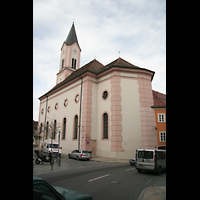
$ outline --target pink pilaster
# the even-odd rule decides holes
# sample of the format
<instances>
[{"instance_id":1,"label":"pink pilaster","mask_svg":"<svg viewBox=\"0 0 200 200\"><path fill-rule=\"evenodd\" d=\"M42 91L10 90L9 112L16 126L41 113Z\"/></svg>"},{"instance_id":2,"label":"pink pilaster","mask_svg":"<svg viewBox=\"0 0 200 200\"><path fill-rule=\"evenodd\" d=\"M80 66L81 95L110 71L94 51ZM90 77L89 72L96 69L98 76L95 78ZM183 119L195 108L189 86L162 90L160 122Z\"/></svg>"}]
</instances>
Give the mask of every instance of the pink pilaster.
<instances>
[{"instance_id":1,"label":"pink pilaster","mask_svg":"<svg viewBox=\"0 0 200 200\"><path fill-rule=\"evenodd\" d=\"M114 72L111 76L111 151L114 152L119 152L123 151L122 144L122 127L121 123L122 119L121 110L122 110L121 101L121 88L120 84L121 82L120 73L118 72Z\"/></svg>"}]
</instances>

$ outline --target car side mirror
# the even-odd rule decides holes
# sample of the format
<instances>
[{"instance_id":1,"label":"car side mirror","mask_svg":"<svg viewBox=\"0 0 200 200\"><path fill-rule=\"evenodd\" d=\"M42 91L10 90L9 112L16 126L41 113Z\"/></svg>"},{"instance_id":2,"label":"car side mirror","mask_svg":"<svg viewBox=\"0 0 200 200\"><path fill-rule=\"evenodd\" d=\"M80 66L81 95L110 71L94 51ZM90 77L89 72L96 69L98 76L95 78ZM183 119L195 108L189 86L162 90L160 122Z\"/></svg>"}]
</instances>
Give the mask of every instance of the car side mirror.
<instances>
[{"instance_id":1,"label":"car side mirror","mask_svg":"<svg viewBox=\"0 0 200 200\"><path fill-rule=\"evenodd\" d=\"M62 147L59 148L62 149Z\"/></svg>"}]
</instances>

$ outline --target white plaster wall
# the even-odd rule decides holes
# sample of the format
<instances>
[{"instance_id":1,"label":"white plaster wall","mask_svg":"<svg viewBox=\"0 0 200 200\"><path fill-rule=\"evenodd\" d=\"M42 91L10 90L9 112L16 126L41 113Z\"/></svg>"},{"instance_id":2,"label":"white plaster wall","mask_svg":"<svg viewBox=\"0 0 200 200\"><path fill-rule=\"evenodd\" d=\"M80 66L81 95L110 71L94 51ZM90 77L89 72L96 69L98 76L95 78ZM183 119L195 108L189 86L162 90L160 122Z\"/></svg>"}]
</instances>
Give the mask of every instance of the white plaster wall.
<instances>
[{"instance_id":1,"label":"white plaster wall","mask_svg":"<svg viewBox=\"0 0 200 200\"><path fill-rule=\"evenodd\" d=\"M57 134L59 130L60 131L62 135L63 125L63 119L65 116L67 121L66 126L66 139L61 139L62 153L63 154L67 154L78 147L78 141L74 141L72 140L73 136L74 124L74 116L77 114L79 117L80 101L79 99L78 103L75 103L75 97L78 93L80 96L80 81L74 83L73 86L68 87L50 96L49 97L48 102L48 106L52 107L51 108L50 113L47 112L46 122L49 121L49 124L55 120L56 118L58 128L57 131ZM41 109L44 108L44 112L42 116L40 113L40 120L39 125L41 122L44 123L45 116L46 102L46 98L41 105ZM66 108L64 105L64 100L68 98L68 104ZM58 103L58 108L59 109L55 110L55 104Z\"/></svg>"},{"instance_id":2,"label":"white plaster wall","mask_svg":"<svg viewBox=\"0 0 200 200\"><path fill-rule=\"evenodd\" d=\"M100 81L96 87L97 89L97 112L97 138L96 155L99 156L109 157L108 154L110 153L111 149L111 99L111 86L110 79L101 79L104 81ZM108 123L109 128L108 129L109 139L107 140L102 140L102 117L105 112L109 113L108 114ZM108 92L108 96L106 100L105 101L102 97L102 95L105 90L109 91Z\"/></svg>"},{"instance_id":3,"label":"white plaster wall","mask_svg":"<svg viewBox=\"0 0 200 200\"><path fill-rule=\"evenodd\" d=\"M142 147L141 136L141 129L140 112L139 91L139 87L138 82L136 78L133 78L135 76L129 76L132 78L127 78L123 77L121 79L121 93L122 103L121 101L122 109L122 113L121 111L122 117L122 136L123 138L122 145L124 152L124 158L130 158L135 156L135 152L137 148L141 148ZM126 77L128 77L128 74L126 74ZM120 152L119 155L120 157Z\"/></svg>"}]
</instances>

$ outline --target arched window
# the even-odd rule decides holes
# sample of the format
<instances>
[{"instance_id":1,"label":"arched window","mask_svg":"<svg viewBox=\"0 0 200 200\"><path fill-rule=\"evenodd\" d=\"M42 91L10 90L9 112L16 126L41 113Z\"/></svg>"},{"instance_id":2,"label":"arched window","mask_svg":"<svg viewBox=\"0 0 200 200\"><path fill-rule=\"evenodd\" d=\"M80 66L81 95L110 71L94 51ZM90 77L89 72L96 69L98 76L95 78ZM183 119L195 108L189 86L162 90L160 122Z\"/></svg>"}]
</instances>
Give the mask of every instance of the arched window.
<instances>
[{"instance_id":1,"label":"arched window","mask_svg":"<svg viewBox=\"0 0 200 200\"><path fill-rule=\"evenodd\" d=\"M73 69L74 62L74 58L72 58L72 67Z\"/></svg>"},{"instance_id":2,"label":"arched window","mask_svg":"<svg viewBox=\"0 0 200 200\"><path fill-rule=\"evenodd\" d=\"M74 59L74 69L76 69L76 59Z\"/></svg>"},{"instance_id":3,"label":"arched window","mask_svg":"<svg viewBox=\"0 0 200 200\"><path fill-rule=\"evenodd\" d=\"M78 125L78 117L77 114L74 118L74 138L72 139L77 139Z\"/></svg>"},{"instance_id":4,"label":"arched window","mask_svg":"<svg viewBox=\"0 0 200 200\"><path fill-rule=\"evenodd\" d=\"M66 118L64 118L63 121L63 130L62 139L65 139L66 129Z\"/></svg>"},{"instance_id":5,"label":"arched window","mask_svg":"<svg viewBox=\"0 0 200 200\"><path fill-rule=\"evenodd\" d=\"M108 139L108 115L109 114L105 113L103 115L103 139Z\"/></svg>"},{"instance_id":6,"label":"arched window","mask_svg":"<svg viewBox=\"0 0 200 200\"><path fill-rule=\"evenodd\" d=\"M75 69L76 69L76 59L72 58L72 68Z\"/></svg>"},{"instance_id":7,"label":"arched window","mask_svg":"<svg viewBox=\"0 0 200 200\"><path fill-rule=\"evenodd\" d=\"M64 59L62 59L62 68L61 69L65 68L64 67Z\"/></svg>"},{"instance_id":8,"label":"arched window","mask_svg":"<svg viewBox=\"0 0 200 200\"><path fill-rule=\"evenodd\" d=\"M42 132L42 124L41 122L40 127L39 134L43 133Z\"/></svg>"},{"instance_id":9,"label":"arched window","mask_svg":"<svg viewBox=\"0 0 200 200\"><path fill-rule=\"evenodd\" d=\"M49 122L47 120L46 131L46 139L48 139L48 132Z\"/></svg>"},{"instance_id":10,"label":"arched window","mask_svg":"<svg viewBox=\"0 0 200 200\"><path fill-rule=\"evenodd\" d=\"M54 120L53 132L52 139L55 139L56 135L56 120Z\"/></svg>"}]
</instances>

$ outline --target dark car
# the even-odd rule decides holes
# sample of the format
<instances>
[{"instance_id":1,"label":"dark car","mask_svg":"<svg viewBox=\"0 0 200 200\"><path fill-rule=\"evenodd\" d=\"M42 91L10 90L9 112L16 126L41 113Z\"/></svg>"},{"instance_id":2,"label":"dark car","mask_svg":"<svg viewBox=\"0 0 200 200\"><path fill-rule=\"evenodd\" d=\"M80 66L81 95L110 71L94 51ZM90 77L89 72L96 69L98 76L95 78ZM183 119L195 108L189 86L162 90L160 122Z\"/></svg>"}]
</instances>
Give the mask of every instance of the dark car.
<instances>
[{"instance_id":1,"label":"dark car","mask_svg":"<svg viewBox=\"0 0 200 200\"><path fill-rule=\"evenodd\" d=\"M33 200L37 200L39 199L44 200L48 199L55 200L93 200L93 197L90 195L82 193L77 191L71 190L57 186L52 186L42 179L37 177L33 177Z\"/></svg>"}]
</instances>

